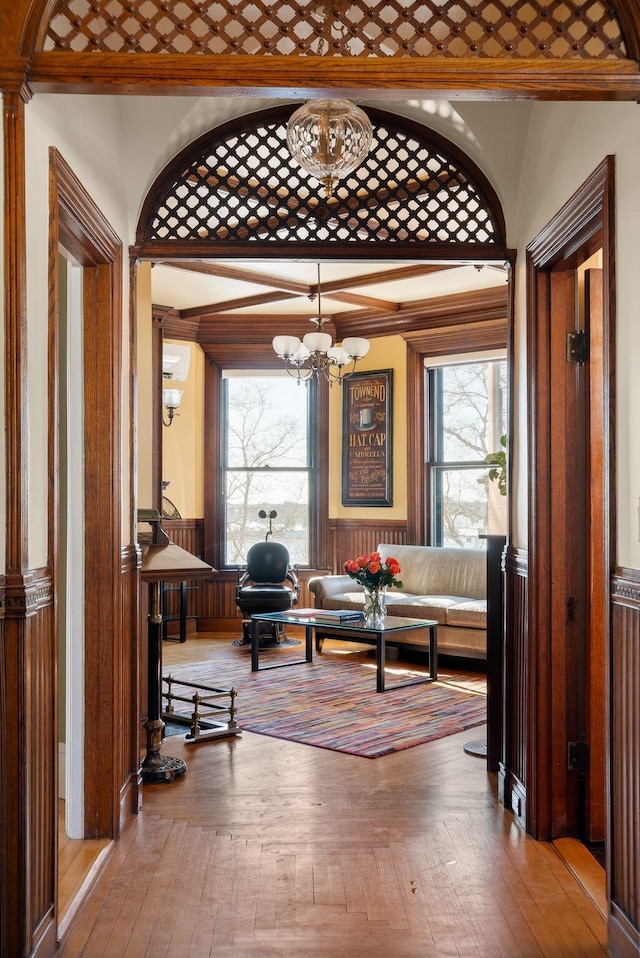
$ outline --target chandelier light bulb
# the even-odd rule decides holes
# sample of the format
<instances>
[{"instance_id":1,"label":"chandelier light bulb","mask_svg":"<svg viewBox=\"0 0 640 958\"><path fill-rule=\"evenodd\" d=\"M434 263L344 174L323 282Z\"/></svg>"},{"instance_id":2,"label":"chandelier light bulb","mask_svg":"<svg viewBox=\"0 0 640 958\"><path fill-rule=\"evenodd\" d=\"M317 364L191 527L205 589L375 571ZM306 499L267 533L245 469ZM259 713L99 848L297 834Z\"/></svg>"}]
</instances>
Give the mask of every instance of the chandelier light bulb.
<instances>
[{"instance_id":1,"label":"chandelier light bulb","mask_svg":"<svg viewBox=\"0 0 640 958\"><path fill-rule=\"evenodd\" d=\"M298 364L302 364L308 360L310 356L310 351L304 343L300 343L299 347L293 354L293 361Z\"/></svg>"},{"instance_id":2,"label":"chandelier light bulb","mask_svg":"<svg viewBox=\"0 0 640 958\"><path fill-rule=\"evenodd\" d=\"M360 337L348 337L343 340L342 347L346 352L350 358L361 359L365 357L370 349L370 344L368 340Z\"/></svg>"},{"instance_id":3,"label":"chandelier light bulb","mask_svg":"<svg viewBox=\"0 0 640 958\"><path fill-rule=\"evenodd\" d=\"M337 346L333 346L327 350L327 357L336 363L338 367L346 366L351 360L351 358L344 348Z\"/></svg>"},{"instance_id":4,"label":"chandelier light bulb","mask_svg":"<svg viewBox=\"0 0 640 958\"><path fill-rule=\"evenodd\" d=\"M326 353L328 349L332 346L332 340L329 334L318 331L318 332L307 333L303 338L303 344L311 352L322 352Z\"/></svg>"},{"instance_id":5,"label":"chandelier light bulb","mask_svg":"<svg viewBox=\"0 0 640 958\"><path fill-rule=\"evenodd\" d=\"M295 354L301 345L300 339L298 337L286 335L280 335L273 338L272 343L273 349L280 358L287 358Z\"/></svg>"}]
</instances>

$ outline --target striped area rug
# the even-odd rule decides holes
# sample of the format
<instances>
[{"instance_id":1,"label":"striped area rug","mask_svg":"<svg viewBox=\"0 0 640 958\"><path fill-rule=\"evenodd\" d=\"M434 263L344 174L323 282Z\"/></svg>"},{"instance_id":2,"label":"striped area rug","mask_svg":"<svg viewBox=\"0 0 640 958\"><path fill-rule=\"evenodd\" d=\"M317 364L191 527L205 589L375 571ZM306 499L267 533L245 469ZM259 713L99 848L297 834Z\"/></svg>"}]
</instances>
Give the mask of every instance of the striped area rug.
<instances>
[{"instance_id":1,"label":"striped area rug","mask_svg":"<svg viewBox=\"0 0 640 958\"><path fill-rule=\"evenodd\" d=\"M364 757L373 758L421 744L486 723L486 697L484 676L461 676L439 669L439 681L380 693L375 692L375 659L344 655L331 651L314 655L314 662L252 673L249 653L246 649L222 647L208 660L163 670L162 674L217 687L235 686L237 693L238 724L244 730ZM302 647L261 652L261 668L275 662L304 657ZM387 683L391 685L420 676L403 665L392 663L387 668Z\"/></svg>"}]
</instances>

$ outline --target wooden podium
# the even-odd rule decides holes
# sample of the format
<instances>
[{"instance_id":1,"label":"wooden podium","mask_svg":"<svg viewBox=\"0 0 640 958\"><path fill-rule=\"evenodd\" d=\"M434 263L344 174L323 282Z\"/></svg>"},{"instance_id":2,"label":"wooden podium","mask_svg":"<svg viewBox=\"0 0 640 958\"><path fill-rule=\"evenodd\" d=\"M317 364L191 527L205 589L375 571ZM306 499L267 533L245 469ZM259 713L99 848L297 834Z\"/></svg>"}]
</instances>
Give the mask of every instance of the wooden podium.
<instances>
[{"instance_id":1,"label":"wooden podium","mask_svg":"<svg viewBox=\"0 0 640 958\"><path fill-rule=\"evenodd\" d=\"M148 701L147 718L144 724L147 736L145 757L142 762L140 772L143 783L166 781L170 782L186 771L186 763L180 759L161 755L162 736L165 724L161 717L162 705L162 624L161 601L162 582L178 583L187 580L208 578L217 571L213 567L171 542L162 528L160 514L155 510L138 510L138 522L148 522L153 528L152 542L142 543L141 580L149 585L148 640Z\"/></svg>"}]
</instances>

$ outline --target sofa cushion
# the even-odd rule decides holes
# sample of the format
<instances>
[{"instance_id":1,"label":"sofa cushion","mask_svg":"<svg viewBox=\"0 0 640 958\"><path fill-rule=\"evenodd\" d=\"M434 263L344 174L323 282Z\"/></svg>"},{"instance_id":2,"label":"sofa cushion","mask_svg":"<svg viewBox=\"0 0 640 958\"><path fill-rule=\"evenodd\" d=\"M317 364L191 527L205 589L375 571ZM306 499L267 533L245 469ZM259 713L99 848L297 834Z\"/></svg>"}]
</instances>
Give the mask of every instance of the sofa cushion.
<instances>
[{"instance_id":1,"label":"sofa cushion","mask_svg":"<svg viewBox=\"0 0 640 958\"><path fill-rule=\"evenodd\" d=\"M451 607L464 610L466 606L477 607L482 606L482 602L473 601L469 603L461 596L424 595L416 596L398 590L393 590L387 593L387 614L435 620L439 625L452 624L447 616ZM327 597L322 604L324 609L346 609L351 608L362 609L365 595L361 592L346 592ZM478 627L486 627L479 624L483 613L476 611L474 620L473 615L469 614L469 620L461 624Z\"/></svg>"},{"instance_id":2,"label":"sofa cushion","mask_svg":"<svg viewBox=\"0 0 640 958\"><path fill-rule=\"evenodd\" d=\"M439 624L445 624L447 620L447 612L449 607L458 604L464 600L460 597L441 595L412 595L398 592L394 590L387 595L387 614L405 616L415 618L422 618L435 620Z\"/></svg>"},{"instance_id":3,"label":"sofa cushion","mask_svg":"<svg viewBox=\"0 0 640 958\"><path fill-rule=\"evenodd\" d=\"M486 629L487 615L487 605L486 600L471 600L457 603L448 607L446 613L446 624L450 626L455 626L467 628L471 627L473 628Z\"/></svg>"}]
</instances>

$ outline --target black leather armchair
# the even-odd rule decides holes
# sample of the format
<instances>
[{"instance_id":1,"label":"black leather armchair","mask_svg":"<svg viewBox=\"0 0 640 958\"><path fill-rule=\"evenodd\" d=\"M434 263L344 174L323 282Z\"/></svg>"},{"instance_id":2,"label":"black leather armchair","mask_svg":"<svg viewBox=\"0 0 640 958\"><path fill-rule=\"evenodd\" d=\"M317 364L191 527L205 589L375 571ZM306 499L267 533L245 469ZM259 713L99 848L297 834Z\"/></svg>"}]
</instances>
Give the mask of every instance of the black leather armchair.
<instances>
[{"instance_id":1,"label":"black leather armchair","mask_svg":"<svg viewBox=\"0 0 640 958\"><path fill-rule=\"evenodd\" d=\"M290 566L289 553L283 544L269 540L255 544L248 550L246 568L239 568L239 578L236 590L236 603L243 616L243 637L236 644L251 645L251 615L255 613L278 612L286 611L298 603L299 585L296 566ZM283 644L286 640L284 625L260 623L260 647Z\"/></svg>"}]
</instances>

